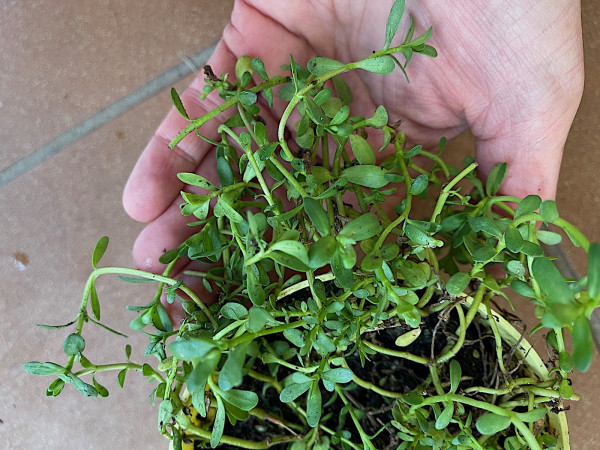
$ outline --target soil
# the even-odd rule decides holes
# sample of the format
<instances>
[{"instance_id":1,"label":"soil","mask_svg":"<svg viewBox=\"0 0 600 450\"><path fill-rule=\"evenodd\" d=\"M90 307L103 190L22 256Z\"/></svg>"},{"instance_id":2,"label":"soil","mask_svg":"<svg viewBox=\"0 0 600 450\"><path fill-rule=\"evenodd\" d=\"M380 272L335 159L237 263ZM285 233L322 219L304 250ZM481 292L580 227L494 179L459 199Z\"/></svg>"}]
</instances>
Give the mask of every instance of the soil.
<instances>
[{"instance_id":1,"label":"soil","mask_svg":"<svg viewBox=\"0 0 600 450\"><path fill-rule=\"evenodd\" d=\"M494 340L491 331L475 322L467 331L465 343L455 358L460 364L462 371L461 389L473 386L497 387L504 381L497 365ZM349 368L360 378L393 392L408 393L417 387L430 374L427 367L404 359L376 353L362 366L357 351L346 359ZM459 324L456 312L453 308L450 314L434 314L424 319L421 333L417 340L402 350L427 358L435 357L456 339L455 333ZM361 425L367 434L374 435L393 419L392 414L393 401L382 405L382 397L373 395L371 391L355 385L353 389L347 391L346 397L355 407L364 412ZM261 420L251 416L247 421L238 422L234 427L227 420L224 434L257 441L264 440L265 436L271 437L289 435L290 431L274 421ZM267 410L271 415L293 422L298 421L294 413L280 402L275 388L264 388L264 384L245 376L245 383L241 388L257 391L260 399L258 407ZM395 344L396 338L410 329L404 324L393 324L389 327L364 334L363 337L376 344L391 349L399 349ZM401 442L396 435L397 429L387 426L372 441L376 449L396 449ZM324 409L323 416L330 412L334 413L324 423L332 429L338 429L339 412L345 405L338 399ZM449 385L449 376L446 365L441 365L439 373L442 385ZM518 369L518 360L505 361L505 365L509 371ZM258 359L254 367L258 372L269 373L266 367ZM323 405L327 405L332 395L322 389ZM306 298L308 292L299 291L290 301ZM352 442L360 442L360 438L354 427L345 427L353 431ZM278 378L286 377L285 368L281 366ZM216 448L225 450L236 448L228 445L221 445ZM504 348L504 354L510 354L510 348ZM432 387L428 387L429 393L435 395ZM341 449L341 445L332 448Z\"/></svg>"}]
</instances>

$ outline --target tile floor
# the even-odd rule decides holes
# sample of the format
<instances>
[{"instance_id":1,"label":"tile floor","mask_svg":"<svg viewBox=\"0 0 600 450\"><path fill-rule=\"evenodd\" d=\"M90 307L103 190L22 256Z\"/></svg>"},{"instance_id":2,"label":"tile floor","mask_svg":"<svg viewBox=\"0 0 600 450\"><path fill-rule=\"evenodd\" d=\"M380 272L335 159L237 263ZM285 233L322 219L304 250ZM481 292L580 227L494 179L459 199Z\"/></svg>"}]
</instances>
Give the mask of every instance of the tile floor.
<instances>
[{"instance_id":1,"label":"tile floor","mask_svg":"<svg viewBox=\"0 0 600 450\"><path fill-rule=\"evenodd\" d=\"M138 155L170 106L169 84L137 106L126 107L126 113L110 120L99 112L125 96L142 88L161 74L170 73L185 60L217 40L230 14L232 1L181 0L148 3L137 0L73 1L29 0L0 2L0 171L41 149L53 156L0 189L0 290L0 315L2 321L0 361L0 449L47 449L166 448L163 439L156 431L156 409L144 400L152 389L141 378L129 373L126 392L119 389L114 376L100 378L112 393L107 399L86 400L69 388L55 400L44 397L47 380L22 373L23 362L43 358L61 361L63 332L34 329L34 323L62 323L70 320L89 272L89 255L95 241L104 234L112 238L104 263L115 265L131 265L130 248L142 225L128 218L121 206L121 191ZM583 1L583 20L586 57L586 86L583 100L567 143L557 199L561 215L569 217L595 240L600 240L600 186L598 182L600 155L595 147L600 140L600 26L600 13L592 0ZM600 362L597 358L589 373L574 375L575 389L585 397L568 412L573 449L600 449L600 435L595 414L600 412ZM103 303L103 315L116 329L127 330L132 314L124 311L124 305L145 302L149 291L107 279L98 284L99 295L119 286L120 294ZM101 331L87 342L98 360L126 343ZM458 151L469 152L472 144L467 134L452 146ZM134 358L143 357L144 339L133 338ZM99 128L81 140L69 139L86 129L79 124ZM567 252L576 271L584 271L586 262ZM191 82L191 74L172 82L179 90ZM85 122L95 116L97 122Z\"/></svg>"}]
</instances>

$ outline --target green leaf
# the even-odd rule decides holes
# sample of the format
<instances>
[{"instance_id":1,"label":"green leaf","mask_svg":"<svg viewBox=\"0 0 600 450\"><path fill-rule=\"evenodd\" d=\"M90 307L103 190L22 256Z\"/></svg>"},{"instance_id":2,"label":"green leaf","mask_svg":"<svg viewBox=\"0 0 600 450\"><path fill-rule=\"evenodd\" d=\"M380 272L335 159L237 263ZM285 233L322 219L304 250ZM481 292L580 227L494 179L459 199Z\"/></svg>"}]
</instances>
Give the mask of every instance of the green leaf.
<instances>
[{"instance_id":1,"label":"green leaf","mask_svg":"<svg viewBox=\"0 0 600 450\"><path fill-rule=\"evenodd\" d=\"M593 299L597 299L600 295L600 244L594 242L589 245L587 274L588 278L588 290L589 296Z\"/></svg>"},{"instance_id":2,"label":"green leaf","mask_svg":"<svg viewBox=\"0 0 600 450\"><path fill-rule=\"evenodd\" d=\"M93 398L98 396L98 392L95 387L89 384L84 382L78 377L73 374L69 374L71 379L74 387L82 394L87 397Z\"/></svg>"},{"instance_id":3,"label":"green leaf","mask_svg":"<svg viewBox=\"0 0 600 450\"><path fill-rule=\"evenodd\" d=\"M358 166L352 166L347 168L342 171L341 175L347 178L348 182L371 188L381 188L387 185L389 182L385 176L386 172L382 167L371 165L360 165Z\"/></svg>"},{"instance_id":4,"label":"green leaf","mask_svg":"<svg viewBox=\"0 0 600 450\"><path fill-rule=\"evenodd\" d=\"M229 186L235 183L235 179L230 165L227 160L223 157L217 157L217 174L219 178L220 182L223 187Z\"/></svg>"},{"instance_id":5,"label":"green leaf","mask_svg":"<svg viewBox=\"0 0 600 450\"><path fill-rule=\"evenodd\" d=\"M553 302L561 304L568 304L573 298L573 294L567 283L556 267L549 259L540 257L535 259L532 264L531 270L534 277L543 293Z\"/></svg>"},{"instance_id":6,"label":"green leaf","mask_svg":"<svg viewBox=\"0 0 600 450\"><path fill-rule=\"evenodd\" d=\"M410 43L413 48L422 46L431 36L432 34L432 27L430 27L424 34L416 38Z\"/></svg>"},{"instance_id":7,"label":"green leaf","mask_svg":"<svg viewBox=\"0 0 600 450\"><path fill-rule=\"evenodd\" d=\"M223 196L219 196L217 203L215 206L215 215L221 216L225 215L228 219L235 223L239 223L243 222L243 218L228 202ZM222 212L222 214L218 213Z\"/></svg>"},{"instance_id":8,"label":"green leaf","mask_svg":"<svg viewBox=\"0 0 600 450\"><path fill-rule=\"evenodd\" d=\"M187 120L189 121L190 119L176 90L173 86L171 89L171 95L173 103L178 112Z\"/></svg>"},{"instance_id":9,"label":"green leaf","mask_svg":"<svg viewBox=\"0 0 600 450\"><path fill-rule=\"evenodd\" d=\"M547 413L547 409L543 406L524 412L517 413L517 415L523 422L530 423L535 422L546 417Z\"/></svg>"},{"instance_id":10,"label":"green leaf","mask_svg":"<svg viewBox=\"0 0 600 450\"><path fill-rule=\"evenodd\" d=\"M547 245L555 245L559 244L562 240L562 236L557 233L545 230L536 230L536 236L538 240Z\"/></svg>"},{"instance_id":11,"label":"green leaf","mask_svg":"<svg viewBox=\"0 0 600 450\"><path fill-rule=\"evenodd\" d=\"M341 68L344 64L338 61L329 58L321 57L316 57L307 62L307 68L312 74L316 76L320 76L337 69Z\"/></svg>"},{"instance_id":12,"label":"green leaf","mask_svg":"<svg viewBox=\"0 0 600 450\"><path fill-rule=\"evenodd\" d=\"M273 319L268 312L263 308L256 306L254 306L250 309L249 314L248 327L251 332L256 333L264 329L265 325Z\"/></svg>"},{"instance_id":13,"label":"green leaf","mask_svg":"<svg viewBox=\"0 0 600 450\"><path fill-rule=\"evenodd\" d=\"M490 171L487 178L486 185L486 193L490 196L494 196L498 191L505 176L507 167L507 163L501 163L495 165Z\"/></svg>"},{"instance_id":14,"label":"green leaf","mask_svg":"<svg viewBox=\"0 0 600 450\"><path fill-rule=\"evenodd\" d=\"M409 192L413 195L419 195L424 192L427 188L429 182L428 175L424 174L421 174L415 179L413 181Z\"/></svg>"},{"instance_id":15,"label":"green leaf","mask_svg":"<svg viewBox=\"0 0 600 450\"><path fill-rule=\"evenodd\" d=\"M246 351L248 346L247 342L239 345L230 351L229 355L220 372L218 379L218 384L221 389L228 392L231 389L240 385L243 380L243 374L242 370L246 357Z\"/></svg>"},{"instance_id":16,"label":"green leaf","mask_svg":"<svg viewBox=\"0 0 600 450\"><path fill-rule=\"evenodd\" d=\"M480 217L474 218L469 215L468 222L470 227L473 231L478 232L482 231L486 234L499 238L503 235L501 231L496 224L496 223L487 217Z\"/></svg>"},{"instance_id":17,"label":"green leaf","mask_svg":"<svg viewBox=\"0 0 600 450\"><path fill-rule=\"evenodd\" d=\"M243 91L242 91L237 95L238 99L242 105L247 106L253 105L257 100L258 99L257 94L249 90L245 90Z\"/></svg>"},{"instance_id":18,"label":"green leaf","mask_svg":"<svg viewBox=\"0 0 600 450\"><path fill-rule=\"evenodd\" d=\"M192 402L194 406L198 411L202 417L206 417L206 407L204 395L208 378L211 376L221 357L221 351L215 348L208 353L200 360L196 363L192 371L188 376L186 380L187 389L192 393Z\"/></svg>"},{"instance_id":19,"label":"green leaf","mask_svg":"<svg viewBox=\"0 0 600 450\"><path fill-rule=\"evenodd\" d=\"M514 261L509 261L507 264L507 268L508 272L519 277L523 277L525 274L525 268L521 262L517 260L512 260Z\"/></svg>"},{"instance_id":20,"label":"green leaf","mask_svg":"<svg viewBox=\"0 0 600 450\"><path fill-rule=\"evenodd\" d=\"M120 387L123 388L124 384L125 377L127 372L127 368L123 369L118 373L118 382Z\"/></svg>"},{"instance_id":21,"label":"green leaf","mask_svg":"<svg viewBox=\"0 0 600 450\"><path fill-rule=\"evenodd\" d=\"M377 108L374 114L371 118L366 119L365 125L376 128L381 128L387 124L388 120L388 115L386 110L384 106L380 105Z\"/></svg>"},{"instance_id":22,"label":"green leaf","mask_svg":"<svg viewBox=\"0 0 600 450\"><path fill-rule=\"evenodd\" d=\"M65 368L57 364L50 362L41 363L36 361L31 361L23 365L23 369L27 372L34 375L39 375L43 376L60 374L65 372Z\"/></svg>"},{"instance_id":23,"label":"green leaf","mask_svg":"<svg viewBox=\"0 0 600 450\"><path fill-rule=\"evenodd\" d=\"M355 63L354 62L354 66L369 72L381 74L389 74L394 70L395 66L395 62L391 57L387 56L380 56L378 57L373 57L362 60Z\"/></svg>"},{"instance_id":24,"label":"green leaf","mask_svg":"<svg viewBox=\"0 0 600 450\"><path fill-rule=\"evenodd\" d=\"M92 312L93 316L98 320L100 320L100 305L97 292L95 286L95 280L94 278L91 282L90 287L90 300Z\"/></svg>"},{"instance_id":25,"label":"green leaf","mask_svg":"<svg viewBox=\"0 0 600 450\"><path fill-rule=\"evenodd\" d=\"M46 396L51 396L55 397L59 395L63 390L65 385L65 381L57 378L50 385L47 389L46 392Z\"/></svg>"},{"instance_id":26,"label":"green leaf","mask_svg":"<svg viewBox=\"0 0 600 450\"><path fill-rule=\"evenodd\" d=\"M189 337L189 338L177 340L170 343L168 347L170 352L179 360L185 360L189 361L193 359L202 357L208 353L212 349L216 347L215 343L207 339L203 339L195 337Z\"/></svg>"},{"instance_id":27,"label":"green leaf","mask_svg":"<svg viewBox=\"0 0 600 450\"><path fill-rule=\"evenodd\" d=\"M514 218L516 218L528 214L532 213L536 211L540 208L541 202L541 198L536 195L527 195L519 204L515 212Z\"/></svg>"},{"instance_id":28,"label":"green leaf","mask_svg":"<svg viewBox=\"0 0 600 450\"><path fill-rule=\"evenodd\" d=\"M573 369L574 365L573 360L571 356L568 352L563 350L559 352L559 365L560 369L566 372L571 372Z\"/></svg>"},{"instance_id":29,"label":"green leaf","mask_svg":"<svg viewBox=\"0 0 600 450\"><path fill-rule=\"evenodd\" d=\"M574 364L578 371L583 372L587 371L591 364L594 351L593 342L589 321L584 315L579 315L575 321L571 332L572 336L573 352L573 358Z\"/></svg>"},{"instance_id":30,"label":"green leaf","mask_svg":"<svg viewBox=\"0 0 600 450\"><path fill-rule=\"evenodd\" d=\"M315 345L318 351L321 355L324 355L335 352L336 348L333 342L326 333L320 331L317 335L316 342L315 340Z\"/></svg>"},{"instance_id":31,"label":"green leaf","mask_svg":"<svg viewBox=\"0 0 600 450\"><path fill-rule=\"evenodd\" d=\"M395 345L399 347L405 347L413 343L421 334L421 328L416 328L409 331L398 336L395 341Z\"/></svg>"},{"instance_id":32,"label":"green leaf","mask_svg":"<svg viewBox=\"0 0 600 450\"><path fill-rule=\"evenodd\" d=\"M511 226L506 229L505 234L505 242L506 246L511 252L516 253L520 252L524 244L523 238L521 234L517 228Z\"/></svg>"},{"instance_id":33,"label":"green leaf","mask_svg":"<svg viewBox=\"0 0 600 450\"><path fill-rule=\"evenodd\" d=\"M473 260L476 262L485 263L491 260L495 257L497 253L494 247L484 246L476 250L473 254Z\"/></svg>"},{"instance_id":34,"label":"green leaf","mask_svg":"<svg viewBox=\"0 0 600 450\"><path fill-rule=\"evenodd\" d=\"M310 427L316 427L319 422L321 416L322 410L322 398L318 382L316 379L312 384L307 398L306 415L307 422Z\"/></svg>"},{"instance_id":35,"label":"green leaf","mask_svg":"<svg viewBox=\"0 0 600 450\"><path fill-rule=\"evenodd\" d=\"M313 98L314 102L318 105L320 106L324 105L326 101L330 98L332 93L331 89L327 88L324 88L324 89L317 93Z\"/></svg>"},{"instance_id":36,"label":"green leaf","mask_svg":"<svg viewBox=\"0 0 600 450\"><path fill-rule=\"evenodd\" d=\"M435 429L440 430L445 429L449 424L452 418L454 410L454 405L452 402L448 402L441 413L437 418L435 424Z\"/></svg>"},{"instance_id":37,"label":"green leaf","mask_svg":"<svg viewBox=\"0 0 600 450\"><path fill-rule=\"evenodd\" d=\"M361 241L377 235L381 230L381 225L376 215L372 213L367 213L358 217L349 223L345 225L338 235L357 241Z\"/></svg>"},{"instance_id":38,"label":"green leaf","mask_svg":"<svg viewBox=\"0 0 600 450\"><path fill-rule=\"evenodd\" d=\"M220 396L215 395L217 403L217 409L213 425L212 430L210 441L211 448L215 448L219 443L222 437L224 429L225 423L225 419L226 415L225 408Z\"/></svg>"},{"instance_id":39,"label":"green leaf","mask_svg":"<svg viewBox=\"0 0 600 450\"><path fill-rule=\"evenodd\" d=\"M163 429L171 420L173 411L173 405L171 399L165 399L159 404L158 421L158 429L161 433Z\"/></svg>"},{"instance_id":40,"label":"green leaf","mask_svg":"<svg viewBox=\"0 0 600 450\"><path fill-rule=\"evenodd\" d=\"M485 413L477 419L476 426L477 430L483 435L493 435L502 431L510 426L511 422L510 418L505 416L501 416L493 413Z\"/></svg>"},{"instance_id":41,"label":"green leaf","mask_svg":"<svg viewBox=\"0 0 600 450\"><path fill-rule=\"evenodd\" d=\"M348 85L340 76L334 76L332 80L337 94L340 100L342 101L343 105L350 105L353 101L353 94Z\"/></svg>"},{"instance_id":42,"label":"green leaf","mask_svg":"<svg viewBox=\"0 0 600 450\"><path fill-rule=\"evenodd\" d=\"M283 333L284 336L289 342L298 347L301 348L305 345L304 334L303 332L297 329L286 329Z\"/></svg>"},{"instance_id":43,"label":"green leaf","mask_svg":"<svg viewBox=\"0 0 600 450\"><path fill-rule=\"evenodd\" d=\"M311 270L310 266L305 262L289 254L278 251L272 251L268 253L268 256L276 262L284 266L297 271L302 272L306 272Z\"/></svg>"},{"instance_id":44,"label":"green leaf","mask_svg":"<svg viewBox=\"0 0 600 450\"><path fill-rule=\"evenodd\" d=\"M320 239L313 244L308 251L309 261L309 268L316 269L322 267L330 262L337 246L337 241L333 236L329 235Z\"/></svg>"},{"instance_id":45,"label":"green leaf","mask_svg":"<svg viewBox=\"0 0 600 450\"><path fill-rule=\"evenodd\" d=\"M525 241L523 242L523 246L520 251L520 252L528 256L535 257L543 256L544 252L540 245L537 244L529 241Z\"/></svg>"},{"instance_id":46,"label":"green leaf","mask_svg":"<svg viewBox=\"0 0 600 450\"><path fill-rule=\"evenodd\" d=\"M225 401L245 411L249 411L257 406L258 402L258 395L254 392L243 390L235 390L233 389L222 393L222 396Z\"/></svg>"},{"instance_id":47,"label":"green leaf","mask_svg":"<svg viewBox=\"0 0 600 450\"><path fill-rule=\"evenodd\" d=\"M330 221L326 211L324 209L321 202L308 197L303 198L304 209L313 224L321 236L325 236L329 234L330 228Z\"/></svg>"},{"instance_id":48,"label":"green leaf","mask_svg":"<svg viewBox=\"0 0 600 450\"><path fill-rule=\"evenodd\" d=\"M248 311L244 305L234 302L226 302L222 307L219 313L225 317L229 319L235 320L239 320L244 318L248 315Z\"/></svg>"},{"instance_id":49,"label":"green leaf","mask_svg":"<svg viewBox=\"0 0 600 450\"><path fill-rule=\"evenodd\" d=\"M454 359L450 361L449 368L451 386L450 389L450 393L455 393L459 386L462 374L460 363Z\"/></svg>"},{"instance_id":50,"label":"green leaf","mask_svg":"<svg viewBox=\"0 0 600 450\"><path fill-rule=\"evenodd\" d=\"M322 125L326 123L327 118L325 113L322 108L315 103L310 97L303 97L303 101L306 107L306 111L313 122L318 123L316 124Z\"/></svg>"},{"instance_id":51,"label":"green leaf","mask_svg":"<svg viewBox=\"0 0 600 450\"><path fill-rule=\"evenodd\" d=\"M281 402L286 403L292 402L311 388L312 381L301 383L295 383L285 386L281 392L279 397Z\"/></svg>"},{"instance_id":52,"label":"green leaf","mask_svg":"<svg viewBox=\"0 0 600 450\"><path fill-rule=\"evenodd\" d=\"M414 49L413 48L414 52L427 56L431 57L435 57L438 55L437 50L433 47L429 45L424 45L418 49Z\"/></svg>"},{"instance_id":53,"label":"green leaf","mask_svg":"<svg viewBox=\"0 0 600 450\"><path fill-rule=\"evenodd\" d=\"M307 266L309 262L308 254L305 246L301 242L290 240L282 240L276 242L269 247L269 253L275 251L276 251L292 256Z\"/></svg>"},{"instance_id":54,"label":"green leaf","mask_svg":"<svg viewBox=\"0 0 600 450\"><path fill-rule=\"evenodd\" d=\"M374 165L376 161L374 152L371 146L366 139L359 135L355 134L350 134L350 141L353 153L356 158L361 165Z\"/></svg>"},{"instance_id":55,"label":"green leaf","mask_svg":"<svg viewBox=\"0 0 600 450\"><path fill-rule=\"evenodd\" d=\"M264 290L251 266L247 270L247 289L249 297L253 304L259 306L263 304L265 300L265 294Z\"/></svg>"},{"instance_id":56,"label":"green leaf","mask_svg":"<svg viewBox=\"0 0 600 450\"><path fill-rule=\"evenodd\" d=\"M176 175L180 180L186 184L203 188L211 191L215 191L216 187L209 181L205 178L201 176L194 173L187 173L183 172Z\"/></svg>"},{"instance_id":57,"label":"green leaf","mask_svg":"<svg viewBox=\"0 0 600 450\"><path fill-rule=\"evenodd\" d=\"M271 142L259 148L258 153L259 158L261 161L265 161L269 159L276 149L280 143L276 142Z\"/></svg>"},{"instance_id":58,"label":"green leaf","mask_svg":"<svg viewBox=\"0 0 600 450\"><path fill-rule=\"evenodd\" d=\"M434 238L430 236L422 230L419 226L409 222L405 222L404 229L406 236L416 244L428 247L439 247L443 245L443 242Z\"/></svg>"},{"instance_id":59,"label":"green leaf","mask_svg":"<svg viewBox=\"0 0 600 450\"><path fill-rule=\"evenodd\" d=\"M331 268L336 280L343 288L347 289L351 289L353 285L354 281L354 276L352 270L347 269L344 267L340 257L339 252L336 251L333 256L331 263Z\"/></svg>"},{"instance_id":60,"label":"green leaf","mask_svg":"<svg viewBox=\"0 0 600 450\"><path fill-rule=\"evenodd\" d=\"M408 151L403 154L403 157L406 158L410 158L415 156L421 153L423 149L422 145L418 145L416 146L415 146Z\"/></svg>"},{"instance_id":61,"label":"green leaf","mask_svg":"<svg viewBox=\"0 0 600 450\"><path fill-rule=\"evenodd\" d=\"M265 69L264 62L259 58L254 58L252 61L252 67L257 74L264 80L268 80L269 78Z\"/></svg>"},{"instance_id":62,"label":"green leaf","mask_svg":"<svg viewBox=\"0 0 600 450\"><path fill-rule=\"evenodd\" d=\"M337 125L341 124L347 120L349 115L350 111L349 107L346 105L344 105L340 107L340 108L335 114L331 121L330 120L330 125Z\"/></svg>"},{"instance_id":63,"label":"green leaf","mask_svg":"<svg viewBox=\"0 0 600 450\"><path fill-rule=\"evenodd\" d=\"M405 0L396 0L393 5L387 20L386 27L386 37L385 44L382 50L387 50L390 46L393 38L396 33L404 13L405 5Z\"/></svg>"},{"instance_id":64,"label":"green leaf","mask_svg":"<svg viewBox=\"0 0 600 450\"><path fill-rule=\"evenodd\" d=\"M78 334L73 333L68 336L63 343L63 349L66 354L70 356L80 354L85 348L85 341L83 337Z\"/></svg>"},{"instance_id":65,"label":"green leaf","mask_svg":"<svg viewBox=\"0 0 600 450\"><path fill-rule=\"evenodd\" d=\"M446 289L450 295L457 295L463 292L468 286L471 278L469 274L464 272L458 272L453 275L449 279L446 284Z\"/></svg>"},{"instance_id":66,"label":"green leaf","mask_svg":"<svg viewBox=\"0 0 600 450\"><path fill-rule=\"evenodd\" d=\"M74 320L66 324L58 325L36 324L36 326L41 328L48 329L59 329L68 327L75 323L78 320Z\"/></svg>"},{"instance_id":67,"label":"green leaf","mask_svg":"<svg viewBox=\"0 0 600 450\"><path fill-rule=\"evenodd\" d=\"M427 283L428 279L428 273L426 273L425 268L421 265L409 260L405 260L400 262L398 267L402 276L410 287L420 287Z\"/></svg>"},{"instance_id":68,"label":"green leaf","mask_svg":"<svg viewBox=\"0 0 600 450\"><path fill-rule=\"evenodd\" d=\"M353 374L351 370L346 368L334 368L336 369L331 369L323 372L322 379L335 383L347 383L353 380Z\"/></svg>"},{"instance_id":69,"label":"green leaf","mask_svg":"<svg viewBox=\"0 0 600 450\"><path fill-rule=\"evenodd\" d=\"M97 242L93 251L92 260L92 265L95 270L99 262L103 256L107 248L110 239L106 236L102 236Z\"/></svg>"},{"instance_id":70,"label":"green leaf","mask_svg":"<svg viewBox=\"0 0 600 450\"><path fill-rule=\"evenodd\" d=\"M559 214L557 208L555 200L546 200L541 203L540 209L540 213L544 221L548 223L552 223L559 218Z\"/></svg>"}]
</instances>

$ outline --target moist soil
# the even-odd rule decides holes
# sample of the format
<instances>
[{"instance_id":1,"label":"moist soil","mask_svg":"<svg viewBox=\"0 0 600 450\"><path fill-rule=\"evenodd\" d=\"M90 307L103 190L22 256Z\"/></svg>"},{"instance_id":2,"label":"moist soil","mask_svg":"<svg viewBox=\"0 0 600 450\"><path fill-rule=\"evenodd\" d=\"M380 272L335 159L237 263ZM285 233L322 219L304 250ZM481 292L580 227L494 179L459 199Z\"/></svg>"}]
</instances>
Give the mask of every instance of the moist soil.
<instances>
[{"instance_id":1,"label":"moist soil","mask_svg":"<svg viewBox=\"0 0 600 450\"><path fill-rule=\"evenodd\" d=\"M360 378L389 391L407 393L418 387L429 374L429 369L421 364L383 354L370 355L362 366L357 350L351 355L346 358L349 368ZM454 358L459 362L462 370L461 389L471 386L497 387L503 382L502 375L497 366L494 338L491 331L475 320L467 331L464 345ZM391 398L388 404L382 404L383 398L354 384L346 392L347 398L353 406L364 413L360 423L367 434L373 435L380 431L373 441L373 445L379 450L396 449L402 441L396 435L398 430L388 425L392 419L392 410L394 402ZM453 308L450 314L436 313L423 319L421 335L410 345L401 349L416 355L427 358L435 357L456 340L455 332L459 324L456 312ZM263 441L266 436L273 437L290 435L291 431L276 420L264 420L251 416L247 420L238 422L234 427L227 419L224 434L254 441ZM245 377L244 384L239 388L256 391L259 396L258 408L268 411L271 416L294 423L299 423L296 414L279 401L278 394L275 389L249 377ZM363 338L383 347L391 349L399 349L395 344L396 338L411 329L407 325L390 320L383 324L388 327L363 334ZM339 428L340 410L345 406L340 399L329 402L332 395L322 388L324 425L335 430ZM439 374L442 385L450 385L447 365L440 365ZM508 371L519 369L518 360L513 358L504 361ZM258 358L253 366L256 371L268 374L268 369ZM352 433L352 442L361 442L354 425L346 426ZM284 367L280 367L277 376L280 380L291 373ZM292 300L309 296L308 292L298 291ZM225 450L238 448L226 444L216 447ZM430 395L435 395L434 389L430 386L425 389ZM511 355L511 349L505 346L504 355ZM331 446L336 449L342 449L340 445ZM299 398L298 402L302 402L305 395ZM353 420L347 415L346 422ZM284 448L280 445L271 448ZM477 436L475 428L472 433ZM477 417L474 413L474 424Z\"/></svg>"}]
</instances>

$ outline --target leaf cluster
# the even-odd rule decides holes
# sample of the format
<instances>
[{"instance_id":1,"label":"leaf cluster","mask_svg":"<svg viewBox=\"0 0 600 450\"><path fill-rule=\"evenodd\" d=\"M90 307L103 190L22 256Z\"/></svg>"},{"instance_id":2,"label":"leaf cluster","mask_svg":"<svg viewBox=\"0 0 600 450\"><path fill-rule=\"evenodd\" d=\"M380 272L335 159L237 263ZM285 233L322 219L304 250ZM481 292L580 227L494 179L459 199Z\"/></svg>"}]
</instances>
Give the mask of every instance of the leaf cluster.
<instances>
[{"instance_id":1,"label":"leaf cluster","mask_svg":"<svg viewBox=\"0 0 600 450\"><path fill-rule=\"evenodd\" d=\"M405 136L382 105L366 116L352 114L353 95L342 74L354 69L385 75L408 64L415 53L435 57L435 49L426 44L433 30L415 38L413 19L399 46L391 46L404 12L404 1L396 0L387 22L384 48L360 61L345 63L318 56L302 67L291 55L287 76L269 76L260 58L240 57L234 74L217 75L207 66L203 97L216 90L224 103L200 118L191 118L174 88L171 93L175 107L190 124L171 142L172 147L192 131L211 144L216 157L216 181L195 173L179 173L179 180L195 188L193 193L182 191L181 213L191 218L194 231L181 245L164 253L159 261L167 266L161 276L131 269L98 267L109 241L102 237L92 255L92 270L76 320L76 329L64 342L67 364L29 362L23 368L31 374L56 376L46 395L57 396L67 382L87 396L106 396L109 392L95 380L99 372L117 370L120 387L131 369L158 383L150 398L159 398L158 428L179 450L185 437L215 447L221 442L248 448L287 442L292 450L328 448L334 444L346 449L373 448L372 436L362 426L364 413L350 401L349 392L361 386L391 408L393 419L383 428L393 428L403 448L483 448L481 436L500 436L505 448L553 446L556 440L546 429L534 436L529 425L547 417L546 402L575 397L566 376L574 369L587 370L593 353L589 316L600 303L600 245L591 243L572 225L559 216L555 202L533 195L520 199L498 194L508 165L495 165L484 184L475 174L476 163L468 158L459 169L443 162L444 139L436 150L407 146ZM480 307L489 309L491 298L509 299L509 289L532 300L558 362L544 381L515 375L507 369L500 344L497 357L503 386L461 389L461 367L454 359ZM147 335L150 342L144 354L157 357L158 367L131 362L129 345L124 363L92 364L84 355L83 327L88 321L114 331L100 322L100 304L94 284L99 275L117 273L127 282L158 282L157 294L146 305L126 307L136 314L129 327ZM417 391L399 394L359 378L347 362L356 356L363 366L382 354L412 361L429 368L431 375ZM427 358L405 351L422 334L424 316L455 311L461 321L454 337L442 351ZM560 230L589 253L588 274L579 280L565 280L542 247L561 243ZM203 262L209 270L187 273L200 278L207 292L217 298L212 304L189 290L181 281L169 277L173 267L180 259ZM227 435L225 429L251 417L276 423L280 432L260 443ZM395 324L407 328L396 340L396 348L386 349L369 340L366 333ZM217 141L202 135L202 126L229 108L234 113L218 127ZM181 305L187 316L178 327L173 324L161 299ZM273 389L281 405L267 411L260 398ZM283 105L282 118L273 124L265 121L276 101ZM494 319L487 327L497 343L503 341ZM523 392L531 396L526 410L516 408ZM573 335L573 352L565 349L564 331ZM447 371L451 386L443 386L438 375ZM285 135L289 124L296 128L293 139ZM426 199L433 199L433 207L422 212ZM92 375L92 385L81 381L83 375ZM489 393L489 403L479 400ZM82 370L72 370L77 361Z\"/></svg>"}]
</instances>

